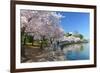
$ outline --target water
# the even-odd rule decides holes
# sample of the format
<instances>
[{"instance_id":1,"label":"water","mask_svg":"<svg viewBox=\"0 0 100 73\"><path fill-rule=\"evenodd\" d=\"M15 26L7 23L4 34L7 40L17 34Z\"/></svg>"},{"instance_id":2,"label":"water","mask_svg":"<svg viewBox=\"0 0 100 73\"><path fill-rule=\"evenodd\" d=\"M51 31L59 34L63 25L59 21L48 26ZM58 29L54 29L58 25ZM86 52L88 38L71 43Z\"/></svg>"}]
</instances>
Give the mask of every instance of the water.
<instances>
[{"instance_id":1,"label":"water","mask_svg":"<svg viewBox=\"0 0 100 73\"><path fill-rule=\"evenodd\" d=\"M65 55L65 60L88 60L89 58L89 43L85 43L83 44L77 44L69 45L65 47L64 47L63 51Z\"/></svg>"},{"instance_id":2,"label":"water","mask_svg":"<svg viewBox=\"0 0 100 73\"><path fill-rule=\"evenodd\" d=\"M26 55L27 58L25 59L29 58L27 59L30 59L24 62L44 62L48 61L46 62L51 61L68 61L83 60L89 60L90 54L89 56L90 50L89 43L83 43L79 44L74 44L65 46L61 51L61 48L58 49L58 48L54 50L52 48L51 50L52 46L51 48L47 48L43 51L42 52L40 48L33 48L35 49L31 48L27 48L25 49Z\"/></svg>"}]
</instances>

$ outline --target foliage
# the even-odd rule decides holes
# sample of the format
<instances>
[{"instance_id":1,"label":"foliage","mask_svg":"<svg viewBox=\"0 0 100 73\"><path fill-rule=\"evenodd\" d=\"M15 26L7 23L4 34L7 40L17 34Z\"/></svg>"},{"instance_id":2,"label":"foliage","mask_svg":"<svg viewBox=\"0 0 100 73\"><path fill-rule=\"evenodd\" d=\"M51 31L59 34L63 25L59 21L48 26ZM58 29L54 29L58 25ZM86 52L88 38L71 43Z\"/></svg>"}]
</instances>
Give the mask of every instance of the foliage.
<instances>
[{"instance_id":1,"label":"foliage","mask_svg":"<svg viewBox=\"0 0 100 73\"><path fill-rule=\"evenodd\" d=\"M67 37L72 36L77 37L81 39L85 38L84 37L83 35L77 32L71 33L68 32L63 35Z\"/></svg>"}]
</instances>

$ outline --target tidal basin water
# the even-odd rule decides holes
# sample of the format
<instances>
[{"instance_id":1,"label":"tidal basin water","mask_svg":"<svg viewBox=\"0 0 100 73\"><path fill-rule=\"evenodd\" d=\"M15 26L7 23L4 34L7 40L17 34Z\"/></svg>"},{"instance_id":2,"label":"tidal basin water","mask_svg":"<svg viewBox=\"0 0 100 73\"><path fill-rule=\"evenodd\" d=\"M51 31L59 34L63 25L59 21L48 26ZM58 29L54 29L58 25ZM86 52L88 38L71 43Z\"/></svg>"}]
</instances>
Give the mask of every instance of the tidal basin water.
<instances>
[{"instance_id":1,"label":"tidal basin water","mask_svg":"<svg viewBox=\"0 0 100 73\"><path fill-rule=\"evenodd\" d=\"M90 51L89 44L90 43L86 43L82 44L77 44L69 45L65 47L64 47L63 51L65 55L65 59L68 60L88 60L90 55L89 54L89 49Z\"/></svg>"}]
</instances>

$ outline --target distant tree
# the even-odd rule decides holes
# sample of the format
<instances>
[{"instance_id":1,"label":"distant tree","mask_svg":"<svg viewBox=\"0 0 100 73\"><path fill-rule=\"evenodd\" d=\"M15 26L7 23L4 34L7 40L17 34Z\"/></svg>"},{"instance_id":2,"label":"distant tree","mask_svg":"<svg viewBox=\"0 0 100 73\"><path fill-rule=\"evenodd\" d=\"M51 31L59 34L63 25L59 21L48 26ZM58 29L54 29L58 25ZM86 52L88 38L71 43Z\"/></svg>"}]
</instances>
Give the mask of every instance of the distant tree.
<instances>
[{"instance_id":1,"label":"distant tree","mask_svg":"<svg viewBox=\"0 0 100 73\"><path fill-rule=\"evenodd\" d=\"M73 36L76 37L80 38L81 39L85 38L84 37L84 36L76 31L77 32L74 32Z\"/></svg>"},{"instance_id":2,"label":"distant tree","mask_svg":"<svg viewBox=\"0 0 100 73\"><path fill-rule=\"evenodd\" d=\"M64 34L67 38L68 37L72 35L72 34L68 32Z\"/></svg>"},{"instance_id":3,"label":"distant tree","mask_svg":"<svg viewBox=\"0 0 100 73\"><path fill-rule=\"evenodd\" d=\"M82 39L83 39L84 36L81 34L79 34L79 38Z\"/></svg>"}]
</instances>

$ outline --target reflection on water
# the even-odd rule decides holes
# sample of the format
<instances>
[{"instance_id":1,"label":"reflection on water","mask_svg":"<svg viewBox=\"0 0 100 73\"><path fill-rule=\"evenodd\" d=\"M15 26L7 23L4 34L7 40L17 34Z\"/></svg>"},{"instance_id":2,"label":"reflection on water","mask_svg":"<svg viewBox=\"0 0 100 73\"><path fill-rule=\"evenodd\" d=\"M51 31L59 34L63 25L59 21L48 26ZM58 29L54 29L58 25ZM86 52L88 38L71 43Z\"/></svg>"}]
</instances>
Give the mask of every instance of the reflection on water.
<instances>
[{"instance_id":1,"label":"reflection on water","mask_svg":"<svg viewBox=\"0 0 100 73\"><path fill-rule=\"evenodd\" d=\"M64 47L63 51L65 55L65 59L68 60L85 60L89 59L89 44L72 44L74 45L69 45L65 47Z\"/></svg>"},{"instance_id":2,"label":"reflection on water","mask_svg":"<svg viewBox=\"0 0 100 73\"><path fill-rule=\"evenodd\" d=\"M46 49L43 51L39 49L32 49L26 48L25 50L26 54L25 54L29 60L25 61L26 62L40 62L55 61L64 61L71 60L69 61L76 60L88 60L89 58L89 43L83 43L79 44L74 44L65 46L62 50L60 47L55 50L51 49L53 47L49 48L51 47L44 48Z\"/></svg>"}]
</instances>

